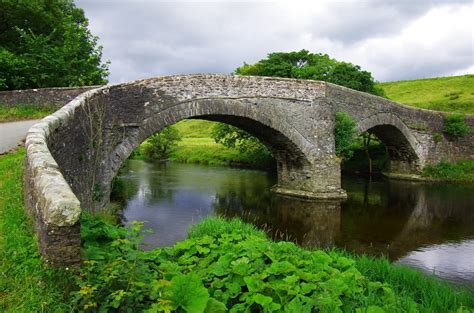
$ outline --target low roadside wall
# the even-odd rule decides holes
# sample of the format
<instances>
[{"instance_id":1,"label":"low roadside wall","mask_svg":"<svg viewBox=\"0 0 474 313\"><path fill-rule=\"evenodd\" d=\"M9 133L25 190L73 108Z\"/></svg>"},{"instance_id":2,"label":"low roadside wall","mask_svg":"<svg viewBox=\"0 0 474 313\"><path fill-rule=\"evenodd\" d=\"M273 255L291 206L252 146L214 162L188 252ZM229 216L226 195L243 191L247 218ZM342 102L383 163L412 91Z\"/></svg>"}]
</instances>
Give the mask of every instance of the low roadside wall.
<instances>
[{"instance_id":1,"label":"low roadside wall","mask_svg":"<svg viewBox=\"0 0 474 313\"><path fill-rule=\"evenodd\" d=\"M45 88L21 90L5 91L0 91L0 105L15 106L20 104L27 105L32 105L41 107L44 106L49 106L53 105L59 108L69 102L80 94L87 91L100 87L101 86L84 86L82 87L65 87Z\"/></svg>"}]
</instances>

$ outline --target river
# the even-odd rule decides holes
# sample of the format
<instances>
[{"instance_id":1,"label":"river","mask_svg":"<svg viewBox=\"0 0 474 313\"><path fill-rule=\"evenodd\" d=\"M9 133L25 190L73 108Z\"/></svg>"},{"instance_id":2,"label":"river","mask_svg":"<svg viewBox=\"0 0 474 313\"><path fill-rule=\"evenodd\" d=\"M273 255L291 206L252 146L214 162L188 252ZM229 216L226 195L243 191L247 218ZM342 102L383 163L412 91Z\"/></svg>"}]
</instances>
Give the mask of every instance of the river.
<instances>
[{"instance_id":1,"label":"river","mask_svg":"<svg viewBox=\"0 0 474 313\"><path fill-rule=\"evenodd\" d=\"M353 177L344 177L342 185L349 195L346 202L324 202L302 201L276 196L270 192L270 188L276 181L275 175L264 171L174 163L149 163L138 160L128 160L117 176L125 188L113 197L122 201L124 224L137 220L146 221L145 227L153 230L153 234L147 234L144 239L145 247L150 248L169 245L186 238L189 226L210 215L238 216L265 229L276 239L282 238L292 240L305 247L340 247L354 252L387 257L396 264L404 264L456 283L474 285L474 186L458 184L427 184L396 181L379 178L371 180Z\"/></svg>"}]
</instances>

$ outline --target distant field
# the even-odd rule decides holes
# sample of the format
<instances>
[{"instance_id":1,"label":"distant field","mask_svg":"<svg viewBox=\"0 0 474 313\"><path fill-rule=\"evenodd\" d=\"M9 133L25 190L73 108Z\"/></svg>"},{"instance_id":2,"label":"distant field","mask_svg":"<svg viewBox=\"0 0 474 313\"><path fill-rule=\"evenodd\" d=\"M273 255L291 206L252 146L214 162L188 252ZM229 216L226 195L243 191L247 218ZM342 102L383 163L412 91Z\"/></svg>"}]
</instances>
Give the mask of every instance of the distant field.
<instances>
[{"instance_id":1,"label":"distant field","mask_svg":"<svg viewBox=\"0 0 474 313\"><path fill-rule=\"evenodd\" d=\"M190 120L183 120L175 124L174 126L180 133L184 138L211 138L212 128L215 123L210 121L200 120L188 119ZM212 140L213 144L215 142Z\"/></svg>"},{"instance_id":2,"label":"distant field","mask_svg":"<svg viewBox=\"0 0 474 313\"><path fill-rule=\"evenodd\" d=\"M436 78L412 80L383 83L379 84L384 90L390 99L400 103L416 107L433 110L448 112L467 114L474 114L474 75L457 76Z\"/></svg>"}]
</instances>

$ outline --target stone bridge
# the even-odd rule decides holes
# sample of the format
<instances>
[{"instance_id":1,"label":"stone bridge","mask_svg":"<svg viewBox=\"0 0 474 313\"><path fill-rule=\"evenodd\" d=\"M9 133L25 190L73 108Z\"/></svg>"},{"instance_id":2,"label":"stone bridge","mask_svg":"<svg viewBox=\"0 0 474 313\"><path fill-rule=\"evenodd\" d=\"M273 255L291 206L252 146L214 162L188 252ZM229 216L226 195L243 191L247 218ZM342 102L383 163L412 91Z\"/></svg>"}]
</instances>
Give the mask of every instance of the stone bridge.
<instances>
[{"instance_id":1,"label":"stone bridge","mask_svg":"<svg viewBox=\"0 0 474 313\"><path fill-rule=\"evenodd\" d=\"M154 78L94 89L83 93L56 112L31 128L26 138L25 185L25 200L27 208L35 218L41 252L48 261L55 264L77 263L80 259L80 215L82 209L92 211L100 209L108 203L112 181L122 164L136 147L154 133L183 119L196 118L227 123L245 130L259 138L270 149L277 162L278 184L272 188L279 194L315 199L343 199L346 195L340 184L340 161L335 154L334 130L335 114L341 110L349 113L355 119L359 133L367 131L376 134L387 146L391 159L391 172L416 173L425 165L444 160L470 159L474 157L472 135L462 139L444 137L434 141L433 133L442 133L444 113L410 108L382 98L324 82L261 77L245 77L225 75L186 75ZM474 127L474 118L466 118L469 124Z\"/></svg>"}]
</instances>

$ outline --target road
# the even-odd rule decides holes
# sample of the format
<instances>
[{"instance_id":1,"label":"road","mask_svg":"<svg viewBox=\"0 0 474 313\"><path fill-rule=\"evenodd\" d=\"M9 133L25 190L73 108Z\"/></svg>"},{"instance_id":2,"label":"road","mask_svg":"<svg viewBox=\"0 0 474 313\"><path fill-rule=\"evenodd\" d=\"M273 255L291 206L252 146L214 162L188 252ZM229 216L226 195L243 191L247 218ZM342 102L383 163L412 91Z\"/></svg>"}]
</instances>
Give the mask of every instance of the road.
<instances>
[{"instance_id":1,"label":"road","mask_svg":"<svg viewBox=\"0 0 474 313\"><path fill-rule=\"evenodd\" d=\"M26 136L27 131L31 126L40 120L28 120L26 121L20 121L14 122L0 123L0 154L10 150L19 144Z\"/></svg>"}]
</instances>

